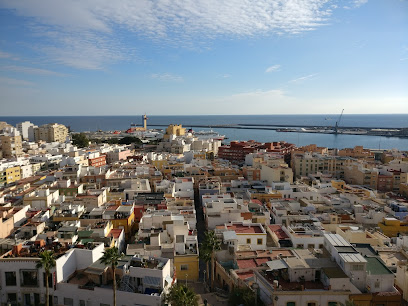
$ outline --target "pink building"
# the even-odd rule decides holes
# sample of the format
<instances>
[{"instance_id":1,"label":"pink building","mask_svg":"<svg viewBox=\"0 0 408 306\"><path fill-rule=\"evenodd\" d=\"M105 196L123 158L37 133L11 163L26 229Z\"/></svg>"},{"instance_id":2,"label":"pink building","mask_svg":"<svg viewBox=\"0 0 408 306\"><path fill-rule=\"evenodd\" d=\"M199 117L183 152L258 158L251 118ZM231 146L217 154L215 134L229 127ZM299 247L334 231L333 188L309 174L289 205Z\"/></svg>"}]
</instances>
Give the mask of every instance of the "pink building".
<instances>
[{"instance_id":1,"label":"pink building","mask_svg":"<svg viewBox=\"0 0 408 306\"><path fill-rule=\"evenodd\" d=\"M125 160L128 158L126 157L132 156L132 154L130 150L125 150L115 149L114 151L110 152L109 151L106 155L107 164L108 162L110 164L121 160Z\"/></svg>"}]
</instances>

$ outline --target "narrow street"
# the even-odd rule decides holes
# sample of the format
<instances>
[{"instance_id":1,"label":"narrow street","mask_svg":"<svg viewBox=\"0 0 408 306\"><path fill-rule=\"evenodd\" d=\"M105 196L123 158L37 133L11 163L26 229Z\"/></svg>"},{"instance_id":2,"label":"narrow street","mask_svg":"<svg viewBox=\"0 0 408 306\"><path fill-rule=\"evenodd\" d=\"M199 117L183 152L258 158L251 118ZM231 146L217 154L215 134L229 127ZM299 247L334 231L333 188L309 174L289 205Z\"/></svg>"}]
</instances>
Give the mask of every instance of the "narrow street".
<instances>
[{"instance_id":1,"label":"narrow street","mask_svg":"<svg viewBox=\"0 0 408 306\"><path fill-rule=\"evenodd\" d=\"M196 211L197 225L197 233L199 245L200 246L204 239L206 230L203 211L202 206L200 202L200 199L198 190L195 190L194 195L194 202ZM204 279L204 270L206 270L206 263L200 259L199 266L200 271L199 274L199 279L203 281Z\"/></svg>"}]
</instances>

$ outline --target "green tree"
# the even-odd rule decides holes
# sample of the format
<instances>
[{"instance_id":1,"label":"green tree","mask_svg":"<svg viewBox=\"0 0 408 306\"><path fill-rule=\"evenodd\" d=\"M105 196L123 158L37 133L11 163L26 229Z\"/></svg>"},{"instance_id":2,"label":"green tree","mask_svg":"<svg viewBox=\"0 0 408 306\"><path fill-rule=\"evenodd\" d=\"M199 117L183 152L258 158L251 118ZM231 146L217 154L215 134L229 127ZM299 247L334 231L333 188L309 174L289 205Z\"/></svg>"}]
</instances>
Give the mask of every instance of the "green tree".
<instances>
[{"instance_id":1,"label":"green tree","mask_svg":"<svg viewBox=\"0 0 408 306\"><path fill-rule=\"evenodd\" d=\"M113 306L116 306L116 276L115 271L120 259L121 259L123 255L119 253L119 251L117 247L112 247L105 250L103 255L101 258L101 262L106 265L110 265L112 270L113 276Z\"/></svg>"},{"instance_id":2,"label":"green tree","mask_svg":"<svg viewBox=\"0 0 408 306\"><path fill-rule=\"evenodd\" d=\"M241 305L248 306L252 306L254 305L255 293L250 288L246 287L236 287L231 292L229 296L228 304L231 306L236 306Z\"/></svg>"},{"instance_id":3,"label":"green tree","mask_svg":"<svg viewBox=\"0 0 408 306\"><path fill-rule=\"evenodd\" d=\"M89 140L85 134L84 133L81 133L77 134L73 134L72 137L72 141L74 145L81 148L90 146L89 145Z\"/></svg>"},{"instance_id":4,"label":"green tree","mask_svg":"<svg viewBox=\"0 0 408 306\"><path fill-rule=\"evenodd\" d=\"M171 287L169 291L166 295L166 303L168 303L173 306L177 306L181 305L186 306L198 306L198 297L194 291L186 286L182 284L176 284Z\"/></svg>"},{"instance_id":5,"label":"green tree","mask_svg":"<svg viewBox=\"0 0 408 306\"><path fill-rule=\"evenodd\" d=\"M48 280L50 276L50 270L57 265L52 251L43 251L43 252L39 254L40 261L36 263L36 268L39 269L43 268L45 272L46 280L46 306L49 306L49 285Z\"/></svg>"},{"instance_id":6,"label":"green tree","mask_svg":"<svg viewBox=\"0 0 408 306\"><path fill-rule=\"evenodd\" d=\"M205 237L200 249L201 258L208 263L210 260L211 262L211 282L210 286L212 290L214 286L215 256L215 252L221 248L221 242L216 236L214 231L208 231L206 232L205 233Z\"/></svg>"},{"instance_id":7,"label":"green tree","mask_svg":"<svg viewBox=\"0 0 408 306\"><path fill-rule=\"evenodd\" d=\"M124 144L128 145L133 143L140 144L142 143L140 139L136 137L130 136L126 136L122 138L121 138L118 143L120 144Z\"/></svg>"}]
</instances>

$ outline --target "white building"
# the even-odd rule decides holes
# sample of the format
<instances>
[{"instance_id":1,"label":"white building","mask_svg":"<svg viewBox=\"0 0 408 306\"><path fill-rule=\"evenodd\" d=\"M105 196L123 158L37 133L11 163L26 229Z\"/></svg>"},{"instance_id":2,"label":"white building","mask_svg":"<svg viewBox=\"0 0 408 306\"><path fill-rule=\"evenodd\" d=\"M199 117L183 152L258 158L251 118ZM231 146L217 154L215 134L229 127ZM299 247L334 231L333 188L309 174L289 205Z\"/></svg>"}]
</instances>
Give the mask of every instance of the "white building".
<instances>
[{"instance_id":1,"label":"white building","mask_svg":"<svg viewBox=\"0 0 408 306\"><path fill-rule=\"evenodd\" d=\"M35 126L34 124L28 121L23 121L25 122L18 123L16 126L21 135L24 140L34 141L34 132L32 135L32 139L29 138L29 129L30 127L34 128Z\"/></svg>"},{"instance_id":2,"label":"white building","mask_svg":"<svg viewBox=\"0 0 408 306\"><path fill-rule=\"evenodd\" d=\"M248 212L248 207L242 204L238 204L236 200L232 198L233 199L221 199L205 203L204 206L204 213L207 227L210 231L216 228L216 226L222 225L235 221L240 222L244 222L244 217L240 214Z\"/></svg>"},{"instance_id":3,"label":"white building","mask_svg":"<svg viewBox=\"0 0 408 306\"><path fill-rule=\"evenodd\" d=\"M257 223L250 223L246 224L242 222L231 222L230 224L226 224L222 227L217 227L215 232L223 235L224 243L230 246L234 246L234 251L238 250L240 246L247 246L254 250L262 250L266 249L267 234L265 230L261 224Z\"/></svg>"}]
</instances>

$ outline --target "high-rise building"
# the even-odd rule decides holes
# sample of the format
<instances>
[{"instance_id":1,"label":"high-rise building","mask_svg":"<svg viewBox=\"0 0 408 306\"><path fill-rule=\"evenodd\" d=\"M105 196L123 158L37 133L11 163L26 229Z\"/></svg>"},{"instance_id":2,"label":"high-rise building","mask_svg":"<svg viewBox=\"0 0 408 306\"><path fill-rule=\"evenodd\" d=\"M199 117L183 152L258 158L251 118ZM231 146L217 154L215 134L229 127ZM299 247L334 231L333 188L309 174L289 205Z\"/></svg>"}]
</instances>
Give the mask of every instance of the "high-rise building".
<instances>
[{"instance_id":1,"label":"high-rise building","mask_svg":"<svg viewBox=\"0 0 408 306\"><path fill-rule=\"evenodd\" d=\"M16 126L21 135L24 140L29 140L29 129L30 127L34 127L35 125L29 121L23 121L25 122L18 123L17 126Z\"/></svg>"},{"instance_id":2,"label":"high-rise building","mask_svg":"<svg viewBox=\"0 0 408 306\"><path fill-rule=\"evenodd\" d=\"M35 141L44 140L42 141L51 142L65 142L68 135L68 128L65 126L61 124L54 123L52 124L46 124L34 129L34 130Z\"/></svg>"},{"instance_id":3,"label":"high-rise building","mask_svg":"<svg viewBox=\"0 0 408 306\"><path fill-rule=\"evenodd\" d=\"M20 133L15 129L12 129L9 133L0 136L1 146L1 147L3 158L7 158L18 157L23 155L22 146L22 141Z\"/></svg>"}]
</instances>

